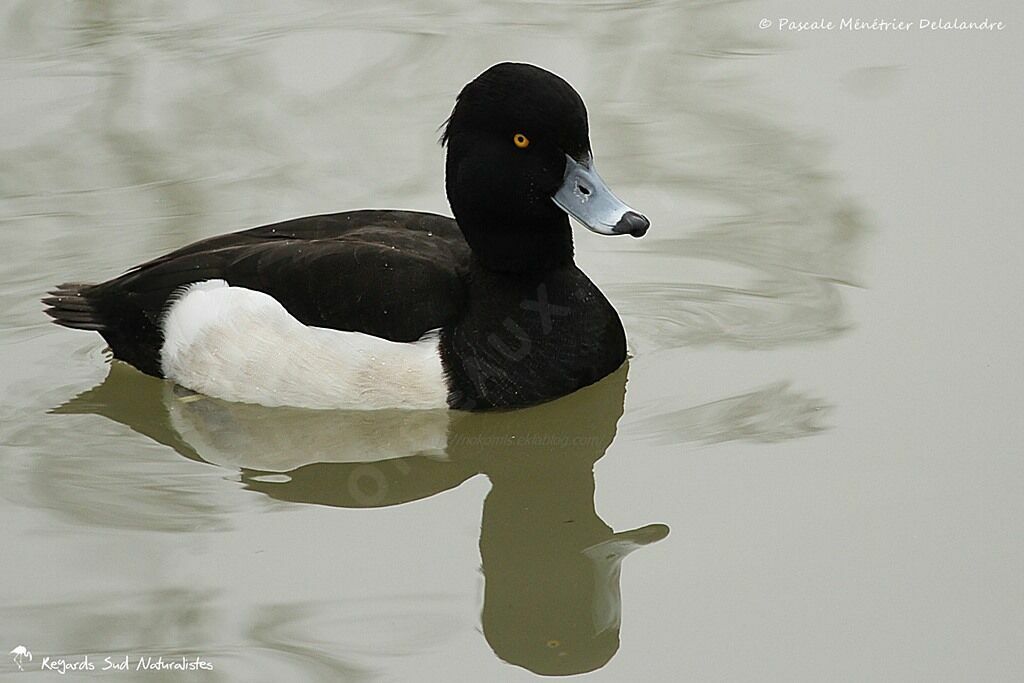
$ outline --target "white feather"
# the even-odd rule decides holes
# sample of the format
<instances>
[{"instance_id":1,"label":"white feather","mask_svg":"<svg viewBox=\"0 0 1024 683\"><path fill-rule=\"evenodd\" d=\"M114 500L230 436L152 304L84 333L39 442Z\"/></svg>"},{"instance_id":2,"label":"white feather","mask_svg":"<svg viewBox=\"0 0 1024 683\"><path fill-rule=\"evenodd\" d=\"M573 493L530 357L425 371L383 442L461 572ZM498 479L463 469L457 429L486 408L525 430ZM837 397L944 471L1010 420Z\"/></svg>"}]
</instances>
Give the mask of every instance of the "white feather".
<instances>
[{"instance_id":1,"label":"white feather","mask_svg":"<svg viewBox=\"0 0 1024 683\"><path fill-rule=\"evenodd\" d=\"M163 319L164 341L161 351L161 366L165 376L190 389L217 398L265 405L325 409L446 408L447 387L438 349L438 334L429 334L415 343L399 343L364 334L307 326L290 315L280 303L265 293L229 285L223 280L209 280L189 286L170 305Z\"/></svg>"}]
</instances>

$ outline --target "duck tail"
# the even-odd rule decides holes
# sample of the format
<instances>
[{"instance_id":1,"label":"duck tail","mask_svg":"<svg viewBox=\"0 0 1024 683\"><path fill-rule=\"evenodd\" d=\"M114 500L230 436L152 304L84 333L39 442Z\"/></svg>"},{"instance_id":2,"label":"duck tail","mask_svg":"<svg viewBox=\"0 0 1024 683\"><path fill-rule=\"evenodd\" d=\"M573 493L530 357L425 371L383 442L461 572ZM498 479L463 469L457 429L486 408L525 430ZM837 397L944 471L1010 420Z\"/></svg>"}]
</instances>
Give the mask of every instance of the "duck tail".
<instances>
[{"instance_id":1,"label":"duck tail","mask_svg":"<svg viewBox=\"0 0 1024 683\"><path fill-rule=\"evenodd\" d=\"M51 295L40 300L48 307L43 311L52 318L54 323L70 328L102 332L105 326L98 312L89 297L89 291L94 285L79 283L64 283L47 293Z\"/></svg>"}]
</instances>

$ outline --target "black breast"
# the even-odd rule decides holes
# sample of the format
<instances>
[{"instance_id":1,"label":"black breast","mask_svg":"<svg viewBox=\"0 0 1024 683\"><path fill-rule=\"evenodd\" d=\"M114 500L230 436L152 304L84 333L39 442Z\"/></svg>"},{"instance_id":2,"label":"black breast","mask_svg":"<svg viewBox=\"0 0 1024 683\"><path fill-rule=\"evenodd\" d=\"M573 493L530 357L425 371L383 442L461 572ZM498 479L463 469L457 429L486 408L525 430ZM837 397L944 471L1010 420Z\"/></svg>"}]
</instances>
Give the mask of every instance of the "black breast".
<instances>
[{"instance_id":1,"label":"black breast","mask_svg":"<svg viewBox=\"0 0 1024 683\"><path fill-rule=\"evenodd\" d=\"M450 389L449 404L452 408L469 410L520 407L556 398L595 382L618 368L626 359L625 335L616 311L586 275L572 264L565 267L542 272L506 274L471 267L465 313L456 324L442 329L440 350Z\"/></svg>"}]
</instances>

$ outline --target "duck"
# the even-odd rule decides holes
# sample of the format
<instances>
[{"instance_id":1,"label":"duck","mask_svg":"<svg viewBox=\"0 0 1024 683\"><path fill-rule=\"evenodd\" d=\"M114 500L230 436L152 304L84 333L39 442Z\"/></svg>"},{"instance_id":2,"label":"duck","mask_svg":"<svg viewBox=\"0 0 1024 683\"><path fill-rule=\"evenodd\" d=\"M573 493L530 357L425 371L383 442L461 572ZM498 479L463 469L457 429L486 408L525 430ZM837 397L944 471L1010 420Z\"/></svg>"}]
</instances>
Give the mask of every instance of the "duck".
<instances>
[{"instance_id":1,"label":"duck","mask_svg":"<svg viewBox=\"0 0 1024 683\"><path fill-rule=\"evenodd\" d=\"M369 209L303 217L204 239L133 267L118 277L96 284L71 282L59 285L41 300L52 321L64 327L100 333L115 359L205 397L270 406L341 410L430 409L475 411L523 408L568 395L616 371L627 359L626 335L616 309L575 262L570 216L598 235L643 237L651 222L617 197L597 172L590 142L587 110L579 93L562 77L535 65L506 62L488 68L461 89L439 140L445 151L445 189L453 217L416 211Z\"/></svg>"}]
</instances>

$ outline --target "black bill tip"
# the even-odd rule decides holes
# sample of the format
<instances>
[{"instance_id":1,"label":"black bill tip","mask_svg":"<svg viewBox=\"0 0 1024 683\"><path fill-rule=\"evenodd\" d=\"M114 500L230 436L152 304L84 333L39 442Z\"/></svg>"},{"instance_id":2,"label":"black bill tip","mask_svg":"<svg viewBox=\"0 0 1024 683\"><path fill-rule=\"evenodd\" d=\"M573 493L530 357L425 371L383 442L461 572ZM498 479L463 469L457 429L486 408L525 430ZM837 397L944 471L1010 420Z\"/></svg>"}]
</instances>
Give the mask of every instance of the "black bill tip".
<instances>
[{"instance_id":1,"label":"black bill tip","mask_svg":"<svg viewBox=\"0 0 1024 683\"><path fill-rule=\"evenodd\" d=\"M645 235L650 226L649 220L639 213L632 211L627 211L619 220L612 230L616 234L628 234L636 238L641 237Z\"/></svg>"}]
</instances>

